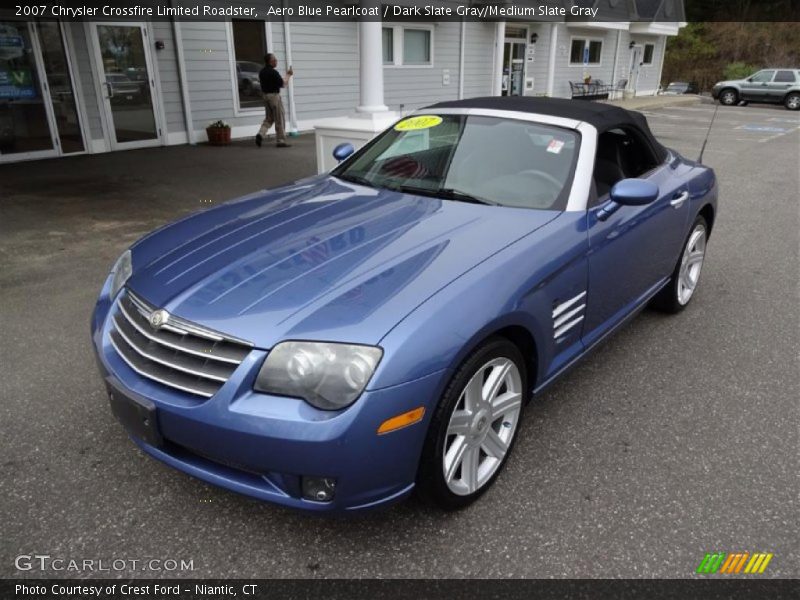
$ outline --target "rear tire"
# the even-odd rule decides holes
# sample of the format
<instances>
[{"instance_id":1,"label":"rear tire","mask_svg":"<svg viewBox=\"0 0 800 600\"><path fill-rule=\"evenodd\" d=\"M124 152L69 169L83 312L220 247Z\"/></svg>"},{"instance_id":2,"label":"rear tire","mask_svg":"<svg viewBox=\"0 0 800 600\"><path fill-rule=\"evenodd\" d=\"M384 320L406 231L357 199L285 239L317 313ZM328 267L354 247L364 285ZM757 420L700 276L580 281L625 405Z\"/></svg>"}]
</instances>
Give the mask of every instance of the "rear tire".
<instances>
[{"instance_id":1,"label":"rear tire","mask_svg":"<svg viewBox=\"0 0 800 600\"><path fill-rule=\"evenodd\" d=\"M651 303L652 307L663 312L674 314L684 310L694 296L697 288L705 256L708 237L708 226L704 217L698 215L693 224L683 246L669 283L654 297Z\"/></svg>"},{"instance_id":2,"label":"rear tire","mask_svg":"<svg viewBox=\"0 0 800 600\"><path fill-rule=\"evenodd\" d=\"M720 104L727 106L734 106L738 104L739 100L739 96L736 90L732 88L726 88L721 90L719 94L719 100Z\"/></svg>"},{"instance_id":3,"label":"rear tire","mask_svg":"<svg viewBox=\"0 0 800 600\"><path fill-rule=\"evenodd\" d=\"M795 92L787 95L784 101L784 106L789 110L800 110L800 93Z\"/></svg>"},{"instance_id":4,"label":"rear tire","mask_svg":"<svg viewBox=\"0 0 800 600\"><path fill-rule=\"evenodd\" d=\"M423 498L445 510L456 510L466 507L479 498L492 484L504 466L513 447L528 393L526 363L518 347L505 338L497 336L489 339L469 356L456 372L445 391L433 415L424 446L418 474L417 488Z\"/></svg>"}]
</instances>

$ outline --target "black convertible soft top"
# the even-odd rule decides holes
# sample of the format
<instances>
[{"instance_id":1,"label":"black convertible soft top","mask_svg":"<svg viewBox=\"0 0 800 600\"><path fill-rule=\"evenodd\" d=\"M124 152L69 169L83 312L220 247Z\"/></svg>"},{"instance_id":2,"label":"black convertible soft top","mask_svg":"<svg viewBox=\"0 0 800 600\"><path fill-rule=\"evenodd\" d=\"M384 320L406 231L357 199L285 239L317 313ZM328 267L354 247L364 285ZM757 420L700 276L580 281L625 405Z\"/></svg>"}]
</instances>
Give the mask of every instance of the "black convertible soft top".
<instances>
[{"instance_id":1,"label":"black convertible soft top","mask_svg":"<svg viewBox=\"0 0 800 600\"><path fill-rule=\"evenodd\" d=\"M667 151L654 137L650 130L645 116L638 112L628 110L612 105L587 101L556 98L544 98L513 96L503 97L482 97L438 103L425 108L433 109L456 108L469 108L501 110L541 114L572 119L589 123L601 133L617 127L633 126L642 132L652 147L660 162L666 159Z\"/></svg>"}]
</instances>

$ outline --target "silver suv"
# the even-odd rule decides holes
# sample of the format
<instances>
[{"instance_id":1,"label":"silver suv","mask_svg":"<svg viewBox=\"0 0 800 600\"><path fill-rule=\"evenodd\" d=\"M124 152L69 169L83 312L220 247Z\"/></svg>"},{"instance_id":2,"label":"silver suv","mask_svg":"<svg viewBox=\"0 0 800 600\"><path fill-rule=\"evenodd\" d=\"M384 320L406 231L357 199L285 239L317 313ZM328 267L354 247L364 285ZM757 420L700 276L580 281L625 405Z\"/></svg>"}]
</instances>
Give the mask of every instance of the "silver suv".
<instances>
[{"instance_id":1,"label":"silver suv","mask_svg":"<svg viewBox=\"0 0 800 600\"><path fill-rule=\"evenodd\" d=\"M800 69L779 68L761 70L745 79L718 82L712 89L712 97L719 100L721 104L730 106L736 105L740 102L756 102L782 104L789 110L800 110Z\"/></svg>"}]
</instances>

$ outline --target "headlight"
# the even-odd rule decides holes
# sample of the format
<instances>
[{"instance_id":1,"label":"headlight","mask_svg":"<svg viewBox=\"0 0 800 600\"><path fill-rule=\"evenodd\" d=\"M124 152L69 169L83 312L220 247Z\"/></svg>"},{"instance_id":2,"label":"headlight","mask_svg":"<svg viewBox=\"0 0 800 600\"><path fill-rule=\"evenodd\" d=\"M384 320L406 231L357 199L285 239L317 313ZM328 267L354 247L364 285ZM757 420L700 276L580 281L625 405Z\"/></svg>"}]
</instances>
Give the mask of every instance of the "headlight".
<instances>
[{"instance_id":1,"label":"headlight","mask_svg":"<svg viewBox=\"0 0 800 600\"><path fill-rule=\"evenodd\" d=\"M112 269L113 278L110 292L110 296L113 300L132 274L132 259L130 250L126 250L119 258L114 265Z\"/></svg>"},{"instance_id":2,"label":"headlight","mask_svg":"<svg viewBox=\"0 0 800 600\"><path fill-rule=\"evenodd\" d=\"M277 344L268 355L259 373L254 387L255 391L302 398L319 409L334 410L344 408L356 400L365 388L382 356L382 349L371 346L315 342L290 341Z\"/></svg>"}]
</instances>

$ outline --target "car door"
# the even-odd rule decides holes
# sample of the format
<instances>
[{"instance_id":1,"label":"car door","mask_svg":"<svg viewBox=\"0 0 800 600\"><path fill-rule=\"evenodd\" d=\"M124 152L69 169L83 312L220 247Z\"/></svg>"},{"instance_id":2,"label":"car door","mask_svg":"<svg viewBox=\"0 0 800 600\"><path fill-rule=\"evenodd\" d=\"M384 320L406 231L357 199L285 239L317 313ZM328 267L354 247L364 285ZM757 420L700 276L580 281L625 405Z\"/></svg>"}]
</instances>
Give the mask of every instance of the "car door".
<instances>
[{"instance_id":1,"label":"car door","mask_svg":"<svg viewBox=\"0 0 800 600\"><path fill-rule=\"evenodd\" d=\"M785 95L789 88L796 84L796 80L794 72L790 70L777 70L773 79L768 85L768 101L771 102L778 103L782 102Z\"/></svg>"},{"instance_id":2,"label":"car door","mask_svg":"<svg viewBox=\"0 0 800 600\"><path fill-rule=\"evenodd\" d=\"M741 91L740 96L742 100L758 102L766 101L768 92L768 86L775 74L775 70L763 70L756 73L741 84Z\"/></svg>"},{"instance_id":3,"label":"car door","mask_svg":"<svg viewBox=\"0 0 800 600\"><path fill-rule=\"evenodd\" d=\"M689 198L688 186L678 177L670 160L659 162L646 137L634 127L603 132L599 137L594 176L597 193L587 212L587 225L589 244L588 264L589 278L586 319L583 330L584 343L588 346L612 328L653 293L671 274L683 243L688 216ZM609 191L618 180L631 177L649 180L659 187L659 197L651 203L643 206L618 206L609 199ZM604 213L616 207L606 219Z\"/></svg>"}]
</instances>

